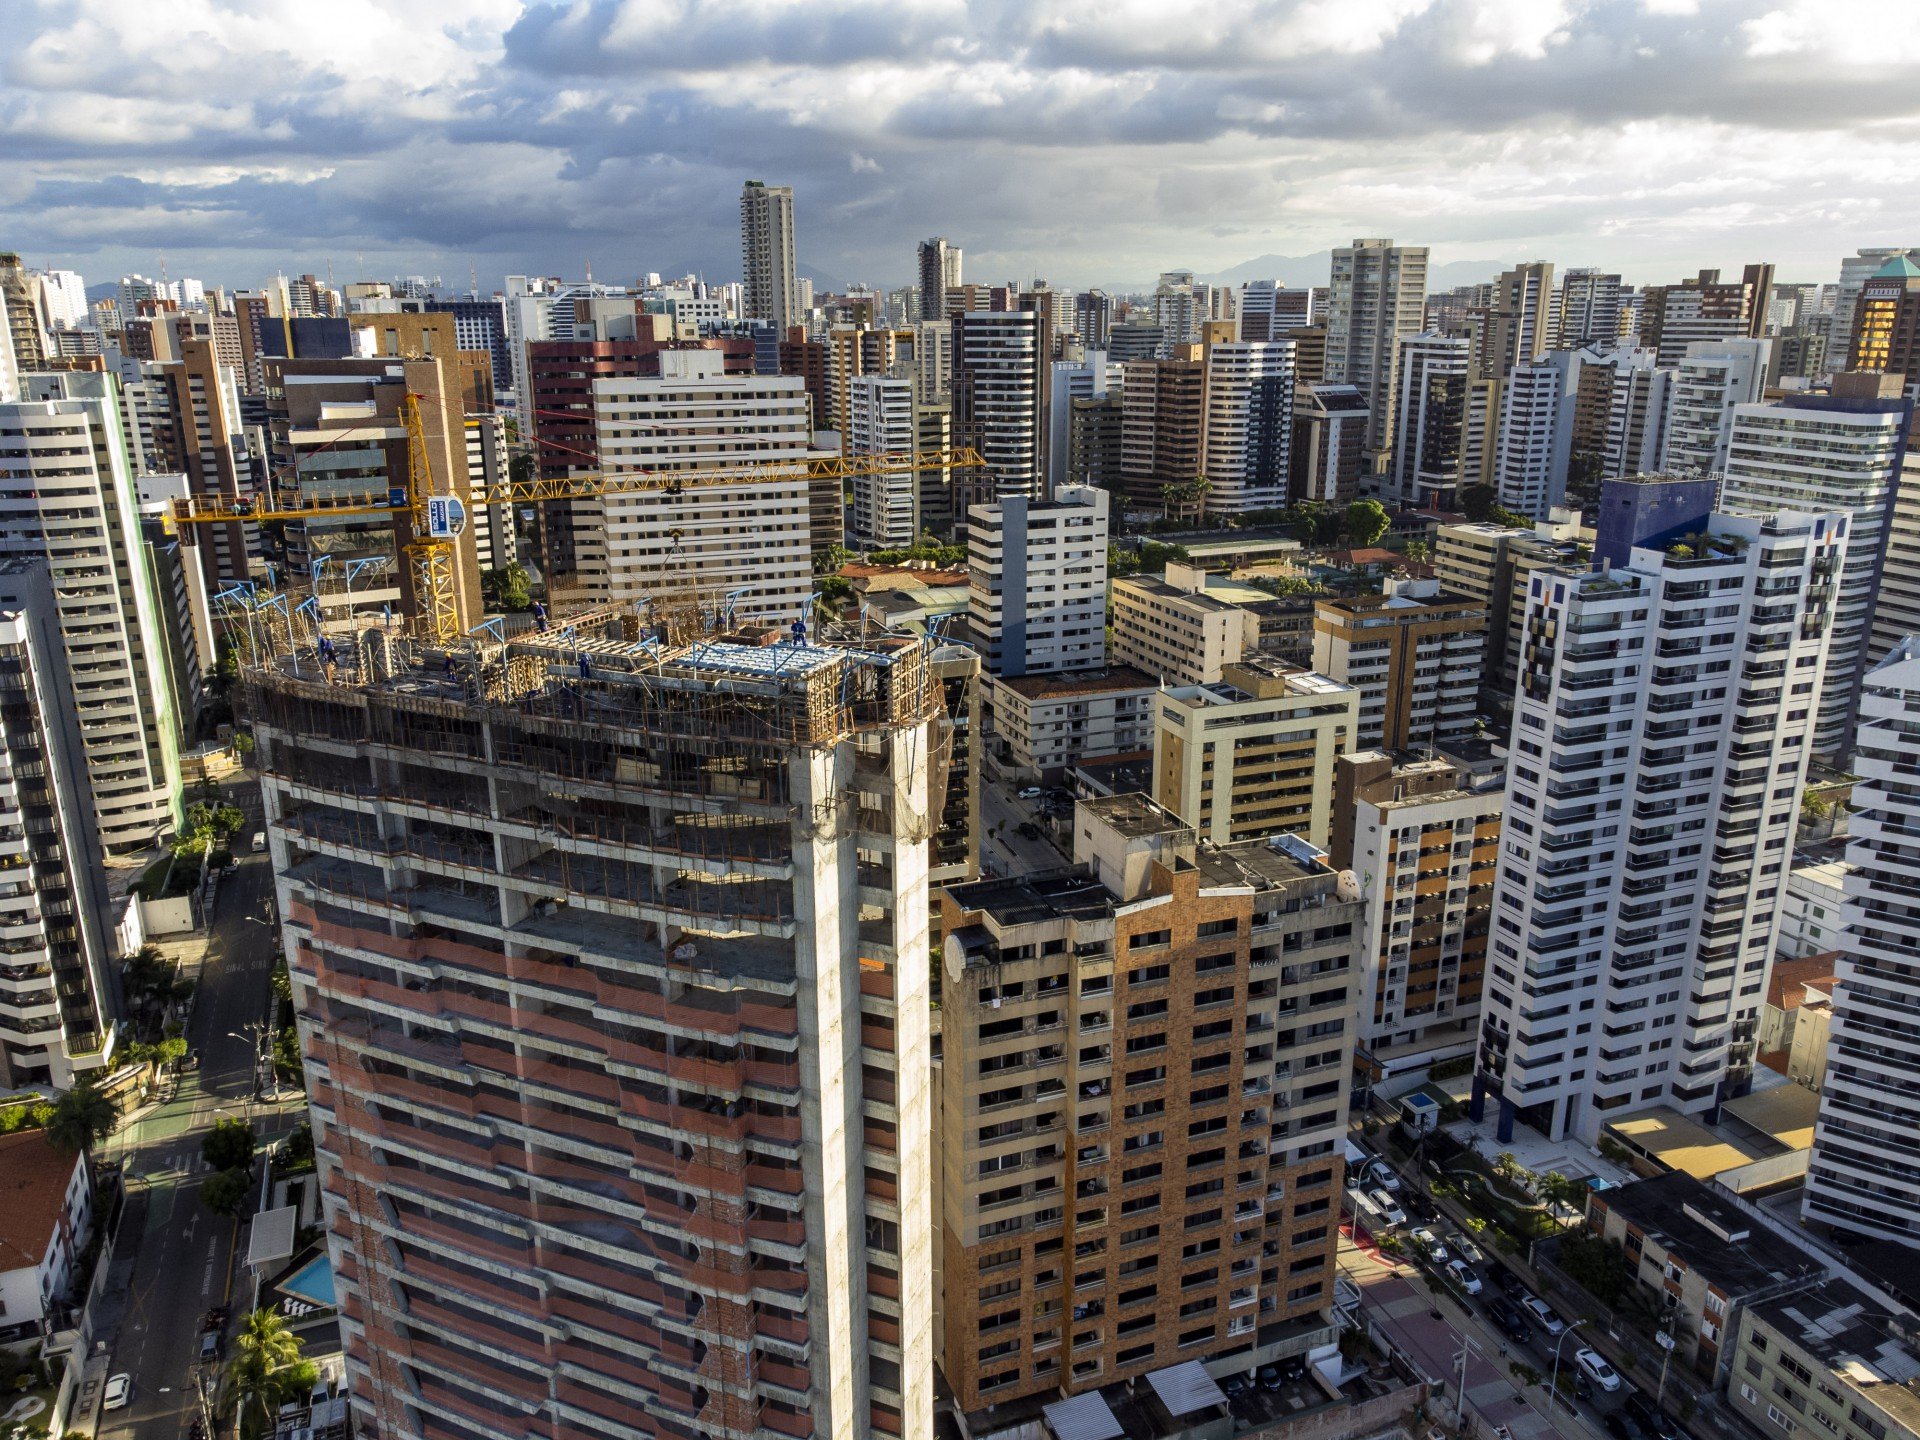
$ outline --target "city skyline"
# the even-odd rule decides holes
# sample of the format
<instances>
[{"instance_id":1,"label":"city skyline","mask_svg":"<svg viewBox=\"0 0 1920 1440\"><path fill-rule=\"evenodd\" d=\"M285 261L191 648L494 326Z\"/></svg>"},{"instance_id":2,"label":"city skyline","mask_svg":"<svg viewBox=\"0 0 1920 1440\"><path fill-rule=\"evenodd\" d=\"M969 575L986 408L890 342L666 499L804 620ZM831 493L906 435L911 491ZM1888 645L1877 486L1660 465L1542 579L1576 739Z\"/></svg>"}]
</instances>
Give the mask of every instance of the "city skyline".
<instances>
[{"instance_id":1,"label":"city skyline","mask_svg":"<svg viewBox=\"0 0 1920 1440\"><path fill-rule=\"evenodd\" d=\"M621 276L647 270L732 279L738 266L734 205L743 179L794 186L801 271L839 282L906 283L919 238L947 233L977 274L1131 286L1173 263L1210 275L1272 256L1314 256L1357 235L1387 235L1484 268L1536 257L1612 268L1641 283L1766 256L1784 278L1820 280L1855 246L1900 242L1920 221L1920 194L1911 190L1913 50L1862 5L1742 0L1507 6L1482 0L1403 0L1359 11L1305 3L1274 13L1227 6L1192 17L1173 43L1147 13L840 4L799 8L746 3L651 13L626 4L361 5L312 13L267 5L238 16L183 2L163 25L119 0L28 8L3 76L7 231L29 257L99 275L159 268L240 285L286 255L339 277L436 272L453 284L520 271Z\"/></svg>"}]
</instances>

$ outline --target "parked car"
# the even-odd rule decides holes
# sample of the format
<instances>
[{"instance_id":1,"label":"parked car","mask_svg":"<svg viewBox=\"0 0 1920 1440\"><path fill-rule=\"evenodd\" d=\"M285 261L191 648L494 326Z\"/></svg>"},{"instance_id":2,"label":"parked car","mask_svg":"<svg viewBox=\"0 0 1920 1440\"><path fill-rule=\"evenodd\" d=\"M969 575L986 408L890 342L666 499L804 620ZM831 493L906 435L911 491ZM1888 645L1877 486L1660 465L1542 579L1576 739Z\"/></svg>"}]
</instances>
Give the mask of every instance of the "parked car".
<instances>
[{"instance_id":1,"label":"parked car","mask_svg":"<svg viewBox=\"0 0 1920 1440\"><path fill-rule=\"evenodd\" d=\"M1400 1177L1387 1160L1380 1158L1371 1162L1367 1171L1367 1177L1369 1182L1396 1194L1400 1191L1402 1184Z\"/></svg>"},{"instance_id":2,"label":"parked car","mask_svg":"<svg viewBox=\"0 0 1920 1440\"><path fill-rule=\"evenodd\" d=\"M1497 1271L1496 1282L1503 1295L1514 1301L1520 1301L1527 1298L1528 1293L1524 1283L1513 1270L1502 1267Z\"/></svg>"},{"instance_id":3,"label":"parked car","mask_svg":"<svg viewBox=\"0 0 1920 1440\"><path fill-rule=\"evenodd\" d=\"M1621 1389L1623 1383L1619 1374L1604 1358L1591 1348L1582 1348L1576 1352L1574 1359L1580 1371L1584 1373L1604 1390L1610 1393Z\"/></svg>"},{"instance_id":4,"label":"parked car","mask_svg":"<svg viewBox=\"0 0 1920 1440\"><path fill-rule=\"evenodd\" d=\"M1018 798L1024 800L1037 800L1046 792L1040 787L1032 786L1020 789L1017 793Z\"/></svg>"},{"instance_id":5,"label":"parked car","mask_svg":"<svg viewBox=\"0 0 1920 1440\"><path fill-rule=\"evenodd\" d=\"M1495 1297L1486 1302L1487 1313L1501 1331L1511 1339L1523 1343L1531 1339L1531 1331L1525 1315L1513 1301L1505 1297Z\"/></svg>"},{"instance_id":6,"label":"parked car","mask_svg":"<svg viewBox=\"0 0 1920 1440\"><path fill-rule=\"evenodd\" d=\"M1038 839L1041 834L1039 827L1031 821L1023 821L1017 827L1018 833L1027 839Z\"/></svg>"},{"instance_id":7,"label":"parked car","mask_svg":"<svg viewBox=\"0 0 1920 1440\"><path fill-rule=\"evenodd\" d=\"M1257 1372L1257 1383L1262 1390L1276 1391L1282 1388L1285 1382L1279 1368L1274 1365L1260 1366Z\"/></svg>"},{"instance_id":8,"label":"parked car","mask_svg":"<svg viewBox=\"0 0 1920 1440\"><path fill-rule=\"evenodd\" d=\"M130 1375L124 1372L109 1377L104 1388L103 1399L103 1409L114 1410L125 1407L131 1398L132 1384Z\"/></svg>"},{"instance_id":9,"label":"parked car","mask_svg":"<svg viewBox=\"0 0 1920 1440\"><path fill-rule=\"evenodd\" d=\"M1440 1219L1440 1213L1437 1206L1424 1194L1418 1190L1408 1189L1401 1197L1401 1202L1409 1213L1426 1222L1433 1223Z\"/></svg>"},{"instance_id":10,"label":"parked car","mask_svg":"<svg viewBox=\"0 0 1920 1440\"><path fill-rule=\"evenodd\" d=\"M1406 1225L1407 1218L1390 1193L1383 1189L1376 1187L1366 1192L1383 1223L1396 1227Z\"/></svg>"},{"instance_id":11,"label":"parked car","mask_svg":"<svg viewBox=\"0 0 1920 1440\"><path fill-rule=\"evenodd\" d=\"M1604 1415L1602 1423L1608 1434L1615 1440L1648 1440L1644 1433L1636 1423L1622 1411L1616 1410Z\"/></svg>"},{"instance_id":12,"label":"parked car","mask_svg":"<svg viewBox=\"0 0 1920 1440\"><path fill-rule=\"evenodd\" d=\"M1455 1257L1446 1263L1447 1272L1466 1294L1477 1297L1482 1291L1483 1285L1479 1276L1463 1258Z\"/></svg>"},{"instance_id":13,"label":"parked car","mask_svg":"<svg viewBox=\"0 0 1920 1440\"><path fill-rule=\"evenodd\" d=\"M1565 1322L1546 1301L1536 1296L1528 1295L1522 1302L1523 1307L1547 1336L1556 1338L1566 1330Z\"/></svg>"},{"instance_id":14,"label":"parked car","mask_svg":"<svg viewBox=\"0 0 1920 1440\"><path fill-rule=\"evenodd\" d=\"M264 830L255 832L251 838L250 847L253 853L263 853L267 848L267 837Z\"/></svg>"},{"instance_id":15,"label":"parked car","mask_svg":"<svg viewBox=\"0 0 1920 1440\"><path fill-rule=\"evenodd\" d=\"M1450 1237L1450 1243L1455 1254L1472 1265L1480 1265L1486 1263L1487 1256L1468 1236L1456 1233Z\"/></svg>"},{"instance_id":16,"label":"parked car","mask_svg":"<svg viewBox=\"0 0 1920 1440\"><path fill-rule=\"evenodd\" d=\"M1654 1440L1682 1440L1682 1433L1679 1427L1660 1412L1642 1392L1636 1390L1629 1394L1621 1409Z\"/></svg>"},{"instance_id":17,"label":"parked car","mask_svg":"<svg viewBox=\"0 0 1920 1440\"><path fill-rule=\"evenodd\" d=\"M217 1359L221 1348L221 1332L215 1328L202 1332L199 1355L200 1363L205 1364Z\"/></svg>"},{"instance_id":18,"label":"parked car","mask_svg":"<svg viewBox=\"0 0 1920 1440\"><path fill-rule=\"evenodd\" d=\"M1249 1379L1243 1373L1235 1372L1224 1378L1220 1383L1225 1394L1231 1399L1247 1394L1252 1387Z\"/></svg>"},{"instance_id":19,"label":"parked car","mask_svg":"<svg viewBox=\"0 0 1920 1440\"><path fill-rule=\"evenodd\" d=\"M1297 1381L1305 1378L1307 1366L1304 1355L1293 1355L1282 1359L1279 1364L1283 1378L1289 1381Z\"/></svg>"},{"instance_id":20,"label":"parked car","mask_svg":"<svg viewBox=\"0 0 1920 1440\"><path fill-rule=\"evenodd\" d=\"M1448 1251L1435 1232L1429 1226L1417 1226L1409 1232L1409 1239L1423 1251L1431 1262L1436 1265L1445 1265L1449 1258Z\"/></svg>"}]
</instances>

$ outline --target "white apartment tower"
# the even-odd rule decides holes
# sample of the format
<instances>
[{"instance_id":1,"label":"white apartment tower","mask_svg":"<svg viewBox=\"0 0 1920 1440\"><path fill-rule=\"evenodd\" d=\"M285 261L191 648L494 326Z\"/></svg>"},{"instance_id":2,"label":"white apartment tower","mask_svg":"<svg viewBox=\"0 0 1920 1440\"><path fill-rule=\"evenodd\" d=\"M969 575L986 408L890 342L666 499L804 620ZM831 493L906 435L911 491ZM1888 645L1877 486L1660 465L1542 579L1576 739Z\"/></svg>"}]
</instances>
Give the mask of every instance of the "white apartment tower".
<instances>
[{"instance_id":1,"label":"white apartment tower","mask_svg":"<svg viewBox=\"0 0 1920 1440\"><path fill-rule=\"evenodd\" d=\"M1288 495L1294 377L1294 343L1285 340L1262 343L1240 342L1211 345L1206 352L1205 425L1202 472L1211 484L1205 502L1209 514L1237 515L1259 510L1286 508Z\"/></svg>"},{"instance_id":2,"label":"white apartment tower","mask_svg":"<svg viewBox=\"0 0 1920 1440\"><path fill-rule=\"evenodd\" d=\"M1624 478L1659 470L1673 371L1657 368L1654 350L1624 346L1603 355L1590 350L1581 363L1579 382L1581 388L1605 386L1605 416L1600 457L1599 478Z\"/></svg>"},{"instance_id":3,"label":"white apartment tower","mask_svg":"<svg viewBox=\"0 0 1920 1440\"><path fill-rule=\"evenodd\" d=\"M789 327L804 320L797 282L794 235L794 196L790 186L768 186L758 181L748 181L742 191L741 212L745 319L764 319L774 324L776 335L784 338Z\"/></svg>"},{"instance_id":4,"label":"white apartment tower","mask_svg":"<svg viewBox=\"0 0 1920 1440\"><path fill-rule=\"evenodd\" d=\"M1369 448L1377 450L1387 445L1389 398L1395 384L1396 341L1419 333L1423 325L1427 285L1428 253L1426 247L1398 247L1389 239L1360 239L1333 251L1326 321L1325 381L1355 384L1367 400L1370 412Z\"/></svg>"},{"instance_id":5,"label":"white apartment tower","mask_svg":"<svg viewBox=\"0 0 1920 1440\"><path fill-rule=\"evenodd\" d=\"M1579 267L1564 271L1559 291L1558 321L1555 348L1577 349L1595 345L1611 350L1619 338L1622 280L1618 273L1605 273L1593 268Z\"/></svg>"},{"instance_id":6,"label":"white apartment tower","mask_svg":"<svg viewBox=\"0 0 1920 1440\"><path fill-rule=\"evenodd\" d=\"M470 488L478 495L488 489L510 480L506 417L498 412L465 415L466 456ZM469 511L474 531L477 564L482 572L505 567L518 559L515 506L474 504Z\"/></svg>"},{"instance_id":7,"label":"white apartment tower","mask_svg":"<svg viewBox=\"0 0 1920 1440\"><path fill-rule=\"evenodd\" d=\"M0 556L43 557L51 572L71 681L79 710L100 843L109 854L137 854L164 839L175 823L175 798L179 785L179 726L171 702L166 640L155 589L148 574L135 490L111 377L95 371L24 375L25 399L0 408Z\"/></svg>"},{"instance_id":8,"label":"white apartment tower","mask_svg":"<svg viewBox=\"0 0 1920 1440\"><path fill-rule=\"evenodd\" d=\"M788 623L807 618L812 588L808 483L803 462L812 454L809 403L802 377L726 375L717 350L663 351L660 377L600 379L593 383L594 419L602 470L610 479L638 472L683 473L683 488L607 495L576 506L600 515L606 550L604 573L585 575L585 583L614 600L644 598L657 607L684 609L691 605L734 622ZM764 478L707 481L699 471L786 461L801 467Z\"/></svg>"},{"instance_id":9,"label":"white apartment tower","mask_svg":"<svg viewBox=\"0 0 1920 1440\"><path fill-rule=\"evenodd\" d=\"M913 381L874 374L854 377L849 390L849 422L844 451L849 457L911 452L917 448ZM878 549L911 547L919 532L918 471L859 475L852 480L851 531L863 546Z\"/></svg>"},{"instance_id":10,"label":"white apartment tower","mask_svg":"<svg viewBox=\"0 0 1920 1440\"><path fill-rule=\"evenodd\" d=\"M1066 486L1046 502L1014 496L995 504L973 506L967 517L970 580L969 624L987 672L1005 679L1037 674L1099 669L1105 664L1109 493L1090 485Z\"/></svg>"},{"instance_id":11,"label":"white apartment tower","mask_svg":"<svg viewBox=\"0 0 1920 1440\"><path fill-rule=\"evenodd\" d=\"M1473 1106L1477 1117L1495 1099L1502 1142L1517 1119L1554 1139L1571 1136L1593 1145L1607 1119L1656 1104L1697 1116L1747 1089L1803 781L1811 758L1817 693L1850 520L1837 514L1770 519L1713 515L1697 544L1632 551L1627 565L1609 571L1543 570L1528 577L1500 872Z\"/></svg>"},{"instance_id":12,"label":"white apartment tower","mask_svg":"<svg viewBox=\"0 0 1920 1440\"><path fill-rule=\"evenodd\" d=\"M1541 520L1564 501L1572 450L1576 402L1582 351L1554 351L1543 358L1518 365L1509 372L1501 393L1492 481L1502 507Z\"/></svg>"},{"instance_id":13,"label":"white apartment tower","mask_svg":"<svg viewBox=\"0 0 1920 1440\"><path fill-rule=\"evenodd\" d=\"M1906 637L1864 680L1852 769L1861 779L1853 789L1840 949L1825 1077L1804 1199L1804 1217L1858 1235L1920 1245L1920 961L1920 856L1911 839L1920 829L1920 795L1910 777L1920 766L1920 637Z\"/></svg>"},{"instance_id":14,"label":"white apartment tower","mask_svg":"<svg viewBox=\"0 0 1920 1440\"><path fill-rule=\"evenodd\" d=\"M1902 464L1909 407L1892 381L1884 397L1815 394L1791 396L1779 404L1737 406L1733 412L1720 506L1733 514L1764 515L1779 512L1812 515L1840 512L1851 516L1845 566L1840 578L1818 707L1814 752L1838 764L1852 744L1854 703L1866 661ZM1863 389L1879 386L1879 375L1856 375L1835 383L1864 382Z\"/></svg>"},{"instance_id":15,"label":"white apartment tower","mask_svg":"<svg viewBox=\"0 0 1920 1440\"><path fill-rule=\"evenodd\" d=\"M1256 343L1284 339L1288 331L1312 324L1312 289L1286 289L1273 280L1247 281L1241 290L1236 334L1242 342Z\"/></svg>"},{"instance_id":16,"label":"white apartment tower","mask_svg":"<svg viewBox=\"0 0 1920 1440\"><path fill-rule=\"evenodd\" d=\"M1759 401L1764 387L1770 341L1732 339L1690 344L1670 383L1660 465L1661 470L1718 473L1725 470L1734 407Z\"/></svg>"}]
</instances>

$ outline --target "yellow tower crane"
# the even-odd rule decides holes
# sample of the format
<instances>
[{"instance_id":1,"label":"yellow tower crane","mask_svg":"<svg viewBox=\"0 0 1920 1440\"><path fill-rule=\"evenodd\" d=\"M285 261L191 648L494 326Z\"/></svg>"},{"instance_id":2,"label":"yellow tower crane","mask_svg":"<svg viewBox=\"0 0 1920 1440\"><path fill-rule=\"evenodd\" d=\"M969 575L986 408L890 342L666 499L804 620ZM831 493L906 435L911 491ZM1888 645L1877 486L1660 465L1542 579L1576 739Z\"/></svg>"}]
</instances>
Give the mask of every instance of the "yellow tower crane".
<instances>
[{"instance_id":1,"label":"yellow tower crane","mask_svg":"<svg viewBox=\"0 0 1920 1440\"><path fill-rule=\"evenodd\" d=\"M543 502L797 478L832 480L838 485L859 477L938 469L981 469L986 464L973 449L907 452L751 463L696 471L640 471L620 475L581 474L521 481L504 480L473 487L467 496L433 492L417 394L408 394L403 403L408 459L407 483L384 491L315 496L288 504L265 505L246 498L235 501L197 497L174 500L171 519L179 527L241 523L303 522L325 517L386 515L406 521L410 535L400 545L413 580L415 633L426 643L446 645L461 637L455 582L455 543L464 528L468 505L505 506Z\"/></svg>"}]
</instances>

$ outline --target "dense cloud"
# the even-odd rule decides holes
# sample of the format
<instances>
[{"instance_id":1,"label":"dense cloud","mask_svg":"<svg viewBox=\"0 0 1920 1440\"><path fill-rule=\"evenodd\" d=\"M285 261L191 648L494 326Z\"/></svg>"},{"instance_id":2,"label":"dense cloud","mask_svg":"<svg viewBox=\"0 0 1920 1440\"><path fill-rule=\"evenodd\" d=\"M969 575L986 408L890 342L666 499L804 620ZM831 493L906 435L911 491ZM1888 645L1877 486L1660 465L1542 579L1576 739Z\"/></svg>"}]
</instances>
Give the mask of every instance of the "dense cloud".
<instances>
[{"instance_id":1,"label":"dense cloud","mask_svg":"<svg viewBox=\"0 0 1920 1440\"><path fill-rule=\"evenodd\" d=\"M1177 265L1215 271L1259 255L1312 253L1359 233L1433 244L1440 259L1536 257L1615 265L1645 281L1771 258L1784 278L1827 279L1854 246L1920 240L1920 33L1879 0L1358 0L1105 0L579 0L561 5L469 0L8 0L9 44L0 55L0 244L107 279L131 268L249 284L278 267L361 274L537 271L622 278L644 269L735 276L737 188L748 176L796 186L802 262L839 280L904 281L916 238L943 232L967 249L969 274L1125 284Z\"/></svg>"}]
</instances>

